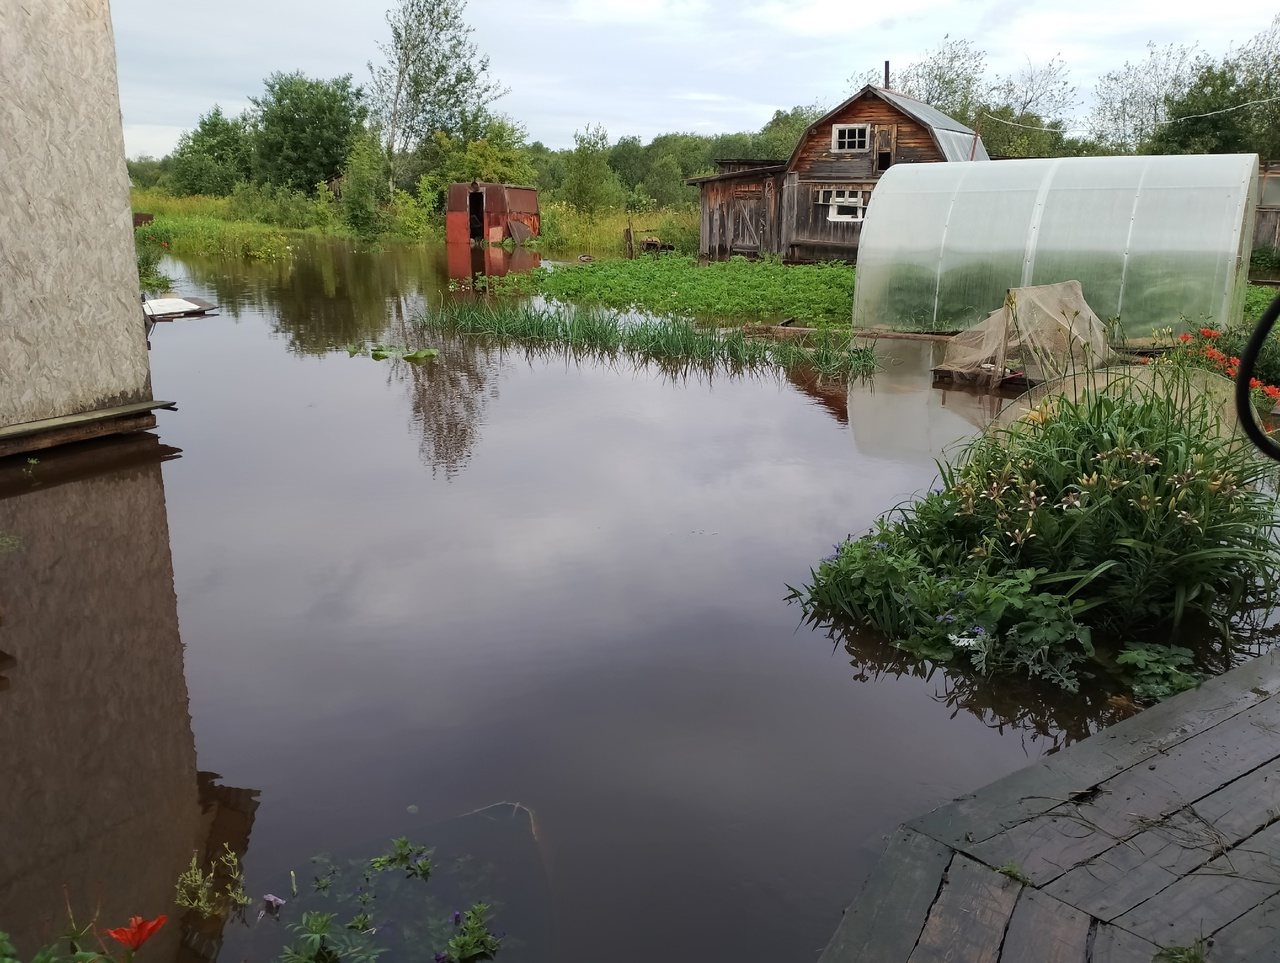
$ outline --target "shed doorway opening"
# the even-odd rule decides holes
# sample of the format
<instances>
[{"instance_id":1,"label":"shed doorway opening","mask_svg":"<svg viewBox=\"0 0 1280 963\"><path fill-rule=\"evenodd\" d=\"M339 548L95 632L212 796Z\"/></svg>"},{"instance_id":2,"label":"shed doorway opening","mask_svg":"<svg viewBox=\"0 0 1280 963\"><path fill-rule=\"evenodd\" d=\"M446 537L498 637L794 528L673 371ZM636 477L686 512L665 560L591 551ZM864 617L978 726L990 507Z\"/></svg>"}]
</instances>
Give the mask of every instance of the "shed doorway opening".
<instances>
[{"instance_id":1,"label":"shed doorway opening","mask_svg":"<svg viewBox=\"0 0 1280 963\"><path fill-rule=\"evenodd\" d=\"M469 236L471 240L483 240L484 231L485 195L483 191L470 191L469 196Z\"/></svg>"}]
</instances>

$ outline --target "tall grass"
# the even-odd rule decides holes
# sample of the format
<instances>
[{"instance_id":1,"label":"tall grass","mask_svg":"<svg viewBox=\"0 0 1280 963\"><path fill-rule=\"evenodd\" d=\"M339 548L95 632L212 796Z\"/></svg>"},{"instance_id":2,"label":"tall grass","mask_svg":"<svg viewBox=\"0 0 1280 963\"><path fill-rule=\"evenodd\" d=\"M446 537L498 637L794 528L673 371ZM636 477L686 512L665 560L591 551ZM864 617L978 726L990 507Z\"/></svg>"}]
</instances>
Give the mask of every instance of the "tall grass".
<instances>
[{"instance_id":1,"label":"tall grass","mask_svg":"<svg viewBox=\"0 0 1280 963\"><path fill-rule=\"evenodd\" d=\"M290 257L293 251L289 236L283 229L252 222L228 221L206 216L185 216L163 215L135 230L137 246L157 246L175 254L184 254L272 261Z\"/></svg>"},{"instance_id":2,"label":"tall grass","mask_svg":"<svg viewBox=\"0 0 1280 963\"><path fill-rule=\"evenodd\" d=\"M692 255L697 253L699 240L699 212L697 208L675 208L628 215L626 211L616 210L585 214L562 202L546 201L541 204L541 234L537 246L548 253L576 255L587 254L597 257L621 257L625 255L624 233L629 218L635 232L637 246L645 236L655 236L664 243L673 245L676 253Z\"/></svg>"},{"instance_id":3,"label":"tall grass","mask_svg":"<svg viewBox=\"0 0 1280 963\"><path fill-rule=\"evenodd\" d=\"M229 198L198 195L184 196L174 196L161 189L134 188L131 192L132 209L136 212L150 213L157 216L184 217L200 217L226 219L234 219L230 212Z\"/></svg>"},{"instance_id":4,"label":"tall grass","mask_svg":"<svg viewBox=\"0 0 1280 963\"><path fill-rule=\"evenodd\" d=\"M610 359L625 355L641 362L686 365L708 371L742 372L773 367L787 369L806 367L831 378L870 374L877 366L872 348L854 344L850 336L820 335L811 340L774 343L746 336L741 330L722 333L682 320L647 320L631 322L619 316L595 310L461 302L442 305L422 318L421 324L431 332L468 335L582 356Z\"/></svg>"},{"instance_id":5,"label":"tall grass","mask_svg":"<svg viewBox=\"0 0 1280 963\"><path fill-rule=\"evenodd\" d=\"M607 261L537 270L494 280L490 290L498 294L539 294L562 301L735 323L793 319L804 325L850 327L855 269L844 263L787 266L776 260L749 260L741 257L700 265L694 259L672 255L652 255L630 260Z\"/></svg>"},{"instance_id":6,"label":"tall grass","mask_svg":"<svg viewBox=\"0 0 1280 963\"><path fill-rule=\"evenodd\" d=\"M1221 420L1220 408L1183 368L1155 370L1150 385L1123 379L1085 392L1078 401L1054 397L1028 418L975 439L954 463L941 466L941 486L931 494L882 518L869 535L843 542L814 571L809 586L792 592L811 621L874 630L913 655L985 674L1018 671L1075 690L1082 676L1111 670L1143 697L1162 694L1195 682L1189 650L1170 645L1178 630L1191 627L1224 641L1239 613L1272 605L1280 582L1280 552L1273 468Z\"/></svg>"}]
</instances>

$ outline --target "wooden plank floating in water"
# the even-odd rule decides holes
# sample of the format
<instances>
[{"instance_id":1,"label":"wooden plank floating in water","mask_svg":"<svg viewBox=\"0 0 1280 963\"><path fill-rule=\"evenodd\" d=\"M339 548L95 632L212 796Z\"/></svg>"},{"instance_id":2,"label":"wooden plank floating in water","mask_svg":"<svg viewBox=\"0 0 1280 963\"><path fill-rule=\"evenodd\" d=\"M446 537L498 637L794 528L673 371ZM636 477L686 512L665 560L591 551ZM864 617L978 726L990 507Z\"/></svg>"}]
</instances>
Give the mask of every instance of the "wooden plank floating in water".
<instances>
[{"instance_id":1,"label":"wooden plank floating in water","mask_svg":"<svg viewBox=\"0 0 1280 963\"><path fill-rule=\"evenodd\" d=\"M907 824L896 834L857 901L851 906L820 962L974 960L1080 963L1149 963L1161 947L1189 946L1206 939L1212 960L1280 960L1280 726L1280 653L1271 653L1175 697L1043 761Z\"/></svg>"},{"instance_id":2,"label":"wooden plank floating in water","mask_svg":"<svg viewBox=\"0 0 1280 963\"><path fill-rule=\"evenodd\" d=\"M40 450L58 445L88 440L108 435L142 431L156 426L156 419L153 411L162 409L175 410L177 403L165 401L147 401L13 425L0 428L0 458Z\"/></svg>"}]
</instances>

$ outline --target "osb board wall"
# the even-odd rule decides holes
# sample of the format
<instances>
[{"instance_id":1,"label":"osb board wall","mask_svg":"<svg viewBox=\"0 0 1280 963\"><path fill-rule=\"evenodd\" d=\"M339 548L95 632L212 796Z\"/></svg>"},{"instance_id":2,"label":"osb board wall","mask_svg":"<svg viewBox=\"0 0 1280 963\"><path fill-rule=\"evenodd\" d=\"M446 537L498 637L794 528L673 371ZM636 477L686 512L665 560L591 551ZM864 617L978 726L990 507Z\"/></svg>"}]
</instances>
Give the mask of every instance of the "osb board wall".
<instances>
[{"instance_id":1,"label":"osb board wall","mask_svg":"<svg viewBox=\"0 0 1280 963\"><path fill-rule=\"evenodd\" d=\"M107 0L0 0L0 168L4 173L0 202L0 427L150 399L151 394L144 325L141 316L112 31Z\"/></svg>"},{"instance_id":2,"label":"osb board wall","mask_svg":"<svg viewBox=\"0 0 1280 963\"><path fill-rule=\"evenodd\" d=\"M13 935L23 960L65 928L64 883L79 914L98 906L103 924L121 925L132 915L173 914L174 883L196 849L204 850L194 742L189 712L160 465L153 464L34 490L0 500L0 526L8 550L0 555L0 650L15 661L0 670L9 683L0 692L0 927ZM175 960L182 928L172 919L146 950L156 960Z\"/></svg>"}]
</instances>

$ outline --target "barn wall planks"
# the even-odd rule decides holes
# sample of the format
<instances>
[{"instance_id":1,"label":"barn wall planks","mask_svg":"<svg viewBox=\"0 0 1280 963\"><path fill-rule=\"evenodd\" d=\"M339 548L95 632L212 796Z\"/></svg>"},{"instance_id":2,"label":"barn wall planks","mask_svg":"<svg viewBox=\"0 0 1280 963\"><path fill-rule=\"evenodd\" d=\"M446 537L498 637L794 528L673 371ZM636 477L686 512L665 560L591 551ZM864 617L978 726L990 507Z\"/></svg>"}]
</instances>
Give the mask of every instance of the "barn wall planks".
<instances>
[{"instance_id":1,"label":"barn wall planks","mask_svg":"<svg viewBox=\"0 0 1280 963\"><path fill-rule=\"evenodd\" d=\"M809 128L787 164L758 161L722 161L718 175L693 180L701 187L701 256L715 260L735 255L773 255L796 261L855 260L863 222L834 218L826 191L857 191L864 208L881 175L892 164L945 162L931 128L869 87ZM845 124L866 124L866 150L836 150L833 144L833 128Z\"/></svg>"},{"instance_id":2,"label":"barn wall planks","mask_svg":"<svg viewBox=\"0 0 1280 963\"><path fill-rule=\"evenodd\" d=\"M151 391L145 330L141 314L111 24L107 0L0 0L0 130L0 168L9 173L0 197L0 357L0 427L150 399Z\"/></svg>"}]
</instances>

